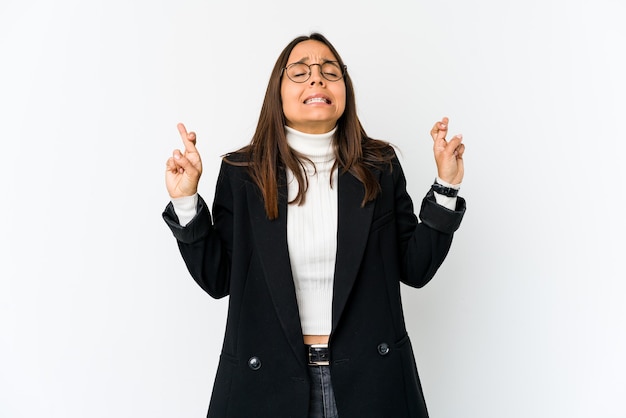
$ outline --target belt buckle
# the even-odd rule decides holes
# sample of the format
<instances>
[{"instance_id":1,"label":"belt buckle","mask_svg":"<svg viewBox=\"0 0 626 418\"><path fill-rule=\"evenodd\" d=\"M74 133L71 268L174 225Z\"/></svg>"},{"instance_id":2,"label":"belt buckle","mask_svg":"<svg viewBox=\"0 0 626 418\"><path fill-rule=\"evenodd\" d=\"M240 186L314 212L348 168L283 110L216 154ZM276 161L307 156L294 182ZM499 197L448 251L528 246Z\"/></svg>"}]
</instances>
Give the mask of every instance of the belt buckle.
<instances>
[{"instance_id":1,"label":"belt buckle","mask_svg":"<svg viewBox=\"0 0 626 418\"><path fill-rule=\"evenodd\" d=\"M329 359L325 360L313 360L312 357L313 353L311 352L320 349L328 349L328 344L311 344L313 345L308 345L308 364L314 366L327 366L331 363L329 363Z\"/></svg>"}]
</instances>

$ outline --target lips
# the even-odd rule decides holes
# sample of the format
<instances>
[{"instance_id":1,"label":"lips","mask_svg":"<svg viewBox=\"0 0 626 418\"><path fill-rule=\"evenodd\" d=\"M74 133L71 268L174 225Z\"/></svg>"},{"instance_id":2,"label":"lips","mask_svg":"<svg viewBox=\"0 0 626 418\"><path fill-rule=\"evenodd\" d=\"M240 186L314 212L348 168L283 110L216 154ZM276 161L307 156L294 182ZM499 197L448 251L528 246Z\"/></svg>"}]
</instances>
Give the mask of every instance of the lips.
<instances>
[{"instance_id":1,"label":"lips","mask_svg":"<svg viewBox=\"0 0 626 418\"><path fill-rule=\"evenodd\" d=\"M314 96L308 97L304 102L305 106L307 104L321 103L328 104L332 104L331 100L327 97L322 95L316 95Z\"/></svg>"}]
</instances>

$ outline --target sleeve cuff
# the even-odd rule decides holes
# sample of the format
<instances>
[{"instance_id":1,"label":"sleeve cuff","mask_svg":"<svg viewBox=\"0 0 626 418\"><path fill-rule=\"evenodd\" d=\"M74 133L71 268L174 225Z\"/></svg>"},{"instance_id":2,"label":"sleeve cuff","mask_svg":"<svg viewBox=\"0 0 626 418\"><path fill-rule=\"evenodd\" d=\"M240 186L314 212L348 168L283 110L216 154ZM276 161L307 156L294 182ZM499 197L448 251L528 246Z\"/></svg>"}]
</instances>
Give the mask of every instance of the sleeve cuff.
<instances>
[{"instance_id":1,"label":"sleeve cuff","mask_svg":"<svg viewBox=\"0 0 626 418\"><path fill-rule=\"evenodd\" d=\"M430 191L423 200L419 217L422 222L432 229L448 234L454 233L459 227L465 212L466 208L465 200L461 197L456 197L456 207L453 209L449 209L436 203L434 195L434 192Z\"/></svg>"},{"instance_id":2,"label":"sleeve cuff","mask_svg":"<svg viewBox=\"0 0 626 418\"><path fill-rule=\"evenodd\" d=\"M163 218L177 240L184 243L192 243L204 238L211 231L212 227L211 216L207 206L203 199L198 194L197 199L198 202L196 210L196 214L190 222L183 227L174 209L174 205L172 201L166 206L165 210L162 214Z\"/></svg>"},{"instance_id":3,"label":"sleeve cuff","mask_svg":"<svg viewBox=\"0 0 626 418\"><path fill-rule=\"evenodd\" d=\"M197 193L193 195L177 198L171 200L172 206L181 226L185 226L194 218L197 213L198 195Z\"/></svg>"}]
</instances>

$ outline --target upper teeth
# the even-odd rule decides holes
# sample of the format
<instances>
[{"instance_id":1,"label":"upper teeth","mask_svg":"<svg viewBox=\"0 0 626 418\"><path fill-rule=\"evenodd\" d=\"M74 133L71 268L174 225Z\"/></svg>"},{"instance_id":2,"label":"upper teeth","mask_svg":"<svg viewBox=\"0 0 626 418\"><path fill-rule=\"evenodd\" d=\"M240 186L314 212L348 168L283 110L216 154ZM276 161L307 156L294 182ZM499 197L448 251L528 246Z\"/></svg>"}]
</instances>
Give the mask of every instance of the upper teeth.
<instances>
[{"instance_id":1,"label":"upper teeth","mask_svg":"<svg viewBox=\"0 0 626 418\"><path fill-rule=\"evenodd\" d=\"M317 98L312 98L307 100L305 103L319 102L326 103L327 101L326 99L319 97L315 97Z\"/></svg>"}]
</instances>

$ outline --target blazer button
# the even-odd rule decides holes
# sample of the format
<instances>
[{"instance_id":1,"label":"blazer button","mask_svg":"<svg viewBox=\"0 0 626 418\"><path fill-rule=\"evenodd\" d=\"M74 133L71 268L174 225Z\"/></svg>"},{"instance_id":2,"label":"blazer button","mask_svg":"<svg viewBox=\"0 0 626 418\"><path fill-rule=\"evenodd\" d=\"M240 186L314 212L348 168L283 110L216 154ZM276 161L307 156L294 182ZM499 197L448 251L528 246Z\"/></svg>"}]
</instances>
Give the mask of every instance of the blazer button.
<instances>
[{"instance_id":1,"label":"blazer button","mask_svg":"<svg viewBox=\"0 0 626 418\"><path fill-rule=\"evenodd\" d=\"M380 343L377 348L378 352L381 356L385 356L390 352L390 348L388 344L386 343Z\"/></svg>"},{"instance_id":2,"label":"blazer button","mask_svg":"<svg viewBox=\"0 0 626 418\"><path fill-rule=\"evenodd\" d=\"M259 358L255 356L252 356L248 361L248 365L251 370L256 371L260 369L261 367L261 362Z\"/></svg>"}]
</instances>

